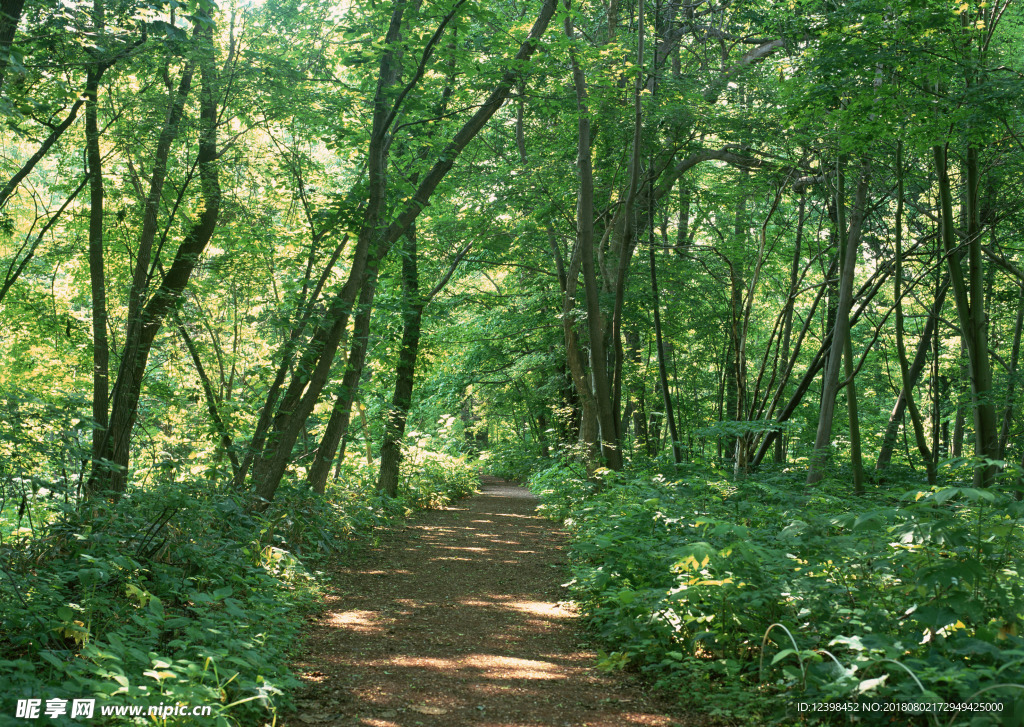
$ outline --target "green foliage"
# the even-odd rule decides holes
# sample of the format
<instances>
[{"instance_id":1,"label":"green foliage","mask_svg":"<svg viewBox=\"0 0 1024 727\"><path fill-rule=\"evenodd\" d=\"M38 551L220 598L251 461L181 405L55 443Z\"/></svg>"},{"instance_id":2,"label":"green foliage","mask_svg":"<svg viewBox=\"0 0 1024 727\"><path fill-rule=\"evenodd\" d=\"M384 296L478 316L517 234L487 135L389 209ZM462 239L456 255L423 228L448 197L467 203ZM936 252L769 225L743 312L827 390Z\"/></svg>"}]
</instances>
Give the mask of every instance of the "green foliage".
<instances>
[{"instance_id":1,"label":"green foliage","mask_svg":"<svg viewBox=\"0 0 1024 727\"><path fill-rule=\"evenodd\" d=\"M272 516L262 522L249 513L242 498L225 495L195 495L173 485L123 499L117 506L63 511L39 536L4 554L12 560L0 594L4 606L2 680L12 687L10 697L64 696L93 697L102 705L180 701L213 705L217 724L239 724L282 704L283 690L297 684L284 665L298 627L292 612L299 604L310 601L316 593L314 582L297 559L282 547Z\"/></svg>"},{"instance_id":2,"label":"green foliage","mask_svg":"<svg viewBox=\"0 0 1024 727\"><path fill-rule=\"evenodd\" d=\"M742 720L784 721L796 717L795 702L867 702L911 704L925 702L1000 702L1002 712L971 715L971 724L1018 724L1024 707L1021 690L999 685L1024 683L1024 640L1018 635L1024 599L1019 573L1024 565L1024 504L1007 494L952 485L855 499L847 496L848 483L831 481L809 493L796 478L783 473L732 483L705 472L672 482L653 472L598 473L599 481L587 481L583 471L558 465L535 474L529 482L548 516L564 521L573 534L573 592L607 650L601 661L608 668L635 667L681 695L700 694L701 703L715 702L717 711ZM914 710L899 715L925 723L930 716ZM721 698L711 699L695 683L717 692Z\"/></svg>"},{"instance_id":3,"label":"green foliage","mask_svg":"<svg viewBox=\"0 0 1024 727\"><path fill-rule=\"evenodd\" d=\"M484 466L484 473L510 481L525 481L531 473L544 466L550 464L549 460L544 460L539 454L530 450L517 441L504 441L493 444L487 454Z\"/></svg>"},{"instance_id":4,"label":"green foliage","mask_svg":"<svg viewBox=\"0 0 1024 727\"><path fill-rule=\"evenodd\" d=\"M402 476L399 498L408 513L414 509L440 509L458 499L466 497L476 492L479 479L479 472L476 464L463 456L455 457L410 447L402 461Z\"/></svg>"},{"instance_id":5,"label":"green foliage","mask_svg":"<svg viewBox=\"0 0 1024 727\"><path fill-rule=\"evenodd\" d=\"M20 528L16 505L2 511L3 538L0 555L5 563L0 591L0 681L9 687L5 698L95 698L98 706L183 703L212 706L216 725L261 724L289 705L287 691L299 684L286 665L298 638L302 612L314 607L323 587L319 574L308 569L325 555L342 553L390 519L423 507L440 507L475 490L476 470L465 461L421 451L407 463L407 489L397 502L377 495L372 488L374 468L347 463L343 478L321 498L286 487L265 514L254 514L245 495L167 484L131 494L115 505L95 504L78 510L43 498L30 498L36 529Z\"/></svg>"}]
</instances>

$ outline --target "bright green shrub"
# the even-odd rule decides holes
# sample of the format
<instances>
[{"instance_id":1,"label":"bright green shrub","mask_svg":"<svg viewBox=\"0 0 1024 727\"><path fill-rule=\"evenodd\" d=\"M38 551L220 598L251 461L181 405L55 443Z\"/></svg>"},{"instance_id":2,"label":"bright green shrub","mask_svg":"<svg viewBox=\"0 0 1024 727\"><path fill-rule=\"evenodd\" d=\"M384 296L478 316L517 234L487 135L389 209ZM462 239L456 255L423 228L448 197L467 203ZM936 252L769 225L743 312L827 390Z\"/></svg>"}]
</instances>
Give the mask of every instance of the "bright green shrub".
<instances>
[{"instance_id":1,"label":"bright green shrub","mask_svg":"<svg viewBox=\"0 0 1024 727\"><path fill-rule=\"evenodd\" d=\"M1022 612L1023 503L996 491L952 486L914 490L900 497L850 498L847 483L827 483L809 491L796 478L783 475L732 483L708 473L673 482L652 473L599 473L600 482L587 481L582 471L557 466L535 474L529 483L548 515L564 521L572 533L573 593L608 650L602 661L608 667L634 666L651 674L661 686L689 694L701 683L729 696L715 700L716 709L745 720L795 719L794 702L865 700L902 703L1003 701L1000 714L971 714L972 724L1021 724L1022 691L997 684L1024 684L1024 642L1017 633ZM935 716L900 713L899 719L927 722Z\"/></svg>"},{"instance_id":2,"label":"bright green shrub","mask_svg":"<svg viewBox=\"0 0 1024 727\"><path fill-rule=\"evenodd\" d=\"M316 575L307 569L324 555L342 552L392 518L422 507L438 507L476 490L477 470L464 460L422 452L404 465L403 497L391 501L373 491L376 467L348 462L343 467L344 476L321 497L286 485L265 513L254 514L247 495L170 483L126 495L115 505L103 503L78 509L51 501L31 503L37 528L17 530L17 511L7 509L0 558L5 564L0 592L0 683L6 686L0 722L13 717L17 698L95 698L99 705L151 705L181 703L212 706L215 719L203 723L222 725L262 725L288 704L288 691L299 684L286 665L299 635L302 611L314 607L320 590ZM190 724L187 718L169 718L166 724Z\"/></svg>"},{"instance_id":3,"label":"bright green shrub","mask_svg":"<svg viewBox=\"0 0 1024 727\"><path fill-rule=\"evenodd\" d=\"M68 510L40 536L5 554L11 559L10 577L0 590L2 613L0 680L9 685L8 698L96 697L97 705L187 703L212 705L217 724L247 723L284 703L284 690L298 684L287 668L287 650L297 637L298 623L291 611L315 595L315 583L298 560L285 549L273 526L277 515L253 516L241 497L220 493L194 494L174 484L124 496L119 503L76 511Z\"/></svg>"},{"instance_id":4,"label":"bright green shrub","mask_svg":"<svg viewBox=\"0 0 1024 727\"><path fill-rule=\"evenodd\" d=\"M492 476L511 481L525 481L531 473L541 468L550 466L552 460L541 457L540 453L524 446L521 442L515 441L495 442L485 454L484 467L484 473Z\"/></svg>"},{"instance_id":5,"label":"bright green shrub","mask_svg":"<svg viewBox=\"0 0 1024 727\"><path fill-rule=\"evenodd\" d=\"M412 448L402 460L399 498L409 509L440 509L458 499L468 496L476 492L479 481L479 470L477 464L465 456L455 456Z\"/></svg>"}]
</instances>

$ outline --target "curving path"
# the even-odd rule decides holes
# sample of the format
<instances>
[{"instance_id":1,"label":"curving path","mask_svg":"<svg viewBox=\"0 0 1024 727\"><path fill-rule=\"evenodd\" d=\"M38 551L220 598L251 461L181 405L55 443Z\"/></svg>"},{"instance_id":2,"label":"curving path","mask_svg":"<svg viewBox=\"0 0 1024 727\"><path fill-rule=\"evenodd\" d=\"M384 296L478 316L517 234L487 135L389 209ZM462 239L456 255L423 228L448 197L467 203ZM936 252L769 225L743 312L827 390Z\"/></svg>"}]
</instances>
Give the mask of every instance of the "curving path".
<instances>
[{"instance_id":1,"label":"curving path","mask_svg":"<svg viewBox=\"0 0 1024 727\"><path fill-rule=\"evenodd\" d=\"M625 676L602 674L593 668L595 654L583 646L571 606L560 602L564 594L566 536L553 524L534 514L535 498L521 486L485 478L481 493L447 510L423 513L398 530L386 533L380 546L337 568L336 595L329 597L325 612L312 622L302 658L295 666L306 685L296 700L299 710L284 721L286 726L325 725L380 727L432 726L519 727L539 725L563 727L624 727L646 725L667 727L683 723L663 715L656 704Z\"/></svg>"}]
</instances>

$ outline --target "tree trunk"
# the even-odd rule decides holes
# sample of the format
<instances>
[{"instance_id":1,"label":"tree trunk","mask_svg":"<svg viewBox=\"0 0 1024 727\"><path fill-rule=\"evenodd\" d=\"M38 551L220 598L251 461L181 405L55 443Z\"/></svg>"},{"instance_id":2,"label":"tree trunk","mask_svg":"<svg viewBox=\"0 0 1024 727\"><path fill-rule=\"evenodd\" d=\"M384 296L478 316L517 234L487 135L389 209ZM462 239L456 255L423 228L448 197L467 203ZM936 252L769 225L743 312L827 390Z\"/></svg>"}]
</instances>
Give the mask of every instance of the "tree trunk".
<instances>
[{"instance_id":1,"label":"tree trunk","mask_svg":"<svg viewBox=\"0 0 1024 727\"><path fill-rule=\"evenodd\" d=\"M836 397L839 385L839 372L847 339L850 334L850 313L852 306L854 276L862 228L865 215L870 171L868 163L863 161L855 198L855 204L848 231L845 227L844 188L841 171L837 180L837 212L839 236L842 241L840 272L839 296L836 308L836 315L828 361L823 379L823 391L818 426L806 484L814 484L823 479L830 453L832 428Z\"/></svg>"},{"instance_id":2,"label":"tree trunk","mask_svg":"<svg viewBox=\"0 0 1024 727\"><path fill-rule=\"evenodd\" d=\"M200 257L215 232L221 199L217 162L217 105L215 97L216 80L213 65L212 25L204 25L197 21L193 37L200 43L202 89L200 99L198 164L203 205L198 221L188 230L158 288L147 302L145 298L149 271L149 255L156 230L156 213L164 181L171 142L176 136L184 102L191 85L192 66L190 62L173 97L165 126L158 142L130 298L126 337L113 390L109 429L105 433L100 461L95 464L87 488L90 493L107 492L116 500L126 488L132 432L137 414L144 373L154 340L166 316L177 303Z\"/></svg>"},{"instance_id":3,"label":"tree trunk","mask_svg":"<svg viewBox=\"0 0 1024 727\"><path fill-rule=\"evenodd\" d=\"M1 0L0 5L0 89L2 89L9 60L10 51L16 31L22 15L24 0Z\"/></svg>"},{"instance_id":4,"label":"tree trunk","mask_svg":"<svg viewBox=\"0 0 1024 727\"><path fill-rule=\"evenodd\" d=\"M801 191L798 212L798 217L793 260L790 273L790 280L789 291L784 312L781 361L783 368L788 371L791 357L791 344L792 324L801 258L801 249L805 215L806 193ZM774 461L781 464L786 460L783 436L777 436L775 442ZM786 387L784 382L781 387L784 393Z\"/></svg>"},{"instance_id":5,"label":"tree trunk","mask_svg":"<svg viewBox=\"0 0 1024 727\"><path fill-rule=\"evenodd\" d=\"M451 169L460 154L502 105L521 76L554 12L554 0L545 0L534 26L507 70L485 100L438 153L435 162L387 228L380 228L388 191L386 180L389 128L398 111L393 99L393 87L397 76L396 43L401 25L403 4L396 4L384 45L387 49L383 55L374 100L373 121L367 160L368 174L367 203L347 281L332 301L313 336L279 405L262 452L256 460L251 479L258 507L265 507L273 498L290 460L294 443L328 380L334 357L343 337L350 311L358 296L360 283L369 266L378 264L394 242L401 238L428 204L437 187Z\"/></svg>"},{"instance_id":6,"label":"tree trunk","mask_svg":"<svg viewBox=\"0 0 1024 727\"><path fill-rule=\"evenodd\" d=\"M4 207L20 183L34 168L54 144L74 121L80 108L85 102L85 98L79 98L70 108L66 117L61 123L52 128L51 132L42 143L37 151L23 164L21 168L0 191L0 210Z\"/></svg>"},{"instance_id":7,"label":"tree trunk","mask_svg":"<svg viewBox=\"0 0 1024 727\"><path fill-rule=\"evenodd\" d=\"M327 425L307 476L307 484L315 493L325 494L328 474L342 438L348 430L352 410L365 366L373 304L377 285L378 268L374 267L361 286L359 307L355 317L349 354L340 390L337 396Z\"/></svg>"},{"instance_id":8,"label":"tree trunk","mask_svg":"<svg viewBox=\"0 0 1024 727\"><path fill-rule=\"evenodd\" d=\"M780 424L789 420L810 388L814 378L825 366L826 353L831 350L834 331L829 330L799 383L783 409L776 417L775 421ZM855 297L859 302L858 308L850 318L850 326L854 325L880 290L888 275L883 271L878 272L862 286ZM768 431L764 436L751 463L752 468L758 467L763 460L779 433L778 431ZM813 311L812 307L797 343L793 356L794 360L805 332L812 323ZM778 402L779 391L768 410L767 416L773 415ZM825 286L823 284L818 295L824 295ZM827 275L832 276L835 266L828 271ZM816 301L815 306L820 300L820 296Z\"/></svg>"},{"instance_id":9,"label":"tree trunk","mask_svg":"<svg viewBox=\"0 0 1024 727\"><path fill-rule=\"evenodd\" d=\"M749 174L744 170L739 197L735 208L732 260L729 267L730 277L730 323L729 338L734 377L732 384L735 390L731 407L728 413L728 419L739 422L746 420L747 376L746 346L744 324L745 257L747 248L747 203L746 180ZM741 433L736 436L733 442L733 467L734 477L740 477L746 474L748 468L747 437Z\"/></svg>"},{"instance_id":10,"label":"tree trunk","mask_svg":"<svg viewBox=\"0 0 1024 727\"><path fill-rule=\"evenodd\" d=\"M89 261L93 341L92 456L94 463L102 456L103 443L107 435L109 395L109 346L107 332L106 282L104 264L104 188L97 102L100 73L99 69L90 66L87 73L85 100L86 107L85 116L86 155L89 168L90 198L89 225Z\"/></svg>"},{"instance_id":11,"label":"tree trunk","mask_svg":"<svg viewBox=\"0 0 1024 727\"><path fill-rule=\"evenodd\" d=\"M662 392L665 411L665 416L670 436L674 461L676 465L682 464L682 458L678 433L675 420L672 398L668 381L666 358L662 332L660 308L660 297L656 273L656 257L654 247L652 243L649 247L649 257L653 306L653 314L656 340L660 387Z\"/></svg>"},{"instance_id":12,"label":"tree trunk","mask_svg":"<svg viewBox=\"0 0 1024 727\"><path fill-rule=\"evenodd\" d=\"M903 294L902 235L904 200L904 186L902 162L902 143L898 143L895 162L897 177L897 203L895 223L895 269L894 286L896 344L902 383L902 392L909 411L918 449L924 461L929 485L935 485L937 481L937 474L934 460L926 439L923 424L923 419L915 400L913 391L915 383L911 378L907 358L904 336L904 321L902 300ZM926 342L929 337L925 335L921 339Z\"/></svg>"},{"instance_id":13,"label":"tree trunk","mask_svg":"<svg viewBox=\"0 0 1024 727\"><path fill-rule=\"evenodd\" d=\"M1008 376L1007 388L999 440L999 450L998 459L1005 460L1006 448L1012 424L1015 400L1015 389L1021 345L1022 333L1024 326L1024 286L1018 291L1018 300Z\"/></svg>"},{"instance_id":14,"label":"tree trunk","mask_svg":"<svg viewBox=\"0 0 1024 727\"><path fill-rule=\"evenodd\" d=\"M861 439L857 401L857 396L851 336L847 335L844 351L844 374L847 380L846 391L848 409L851 449L851 463L854 481L854 495L860 495L864 493L865 475L863 464Z\"/></svg>"},{"instance_id":15,"label":"tree trunk","mask_svg":"<svg viewBox=\"0 0 1024 727\"><path fill-rule=\"evenodd\" d=\"M230 462L233 474L237 472L240 465L233 446L233 439L219 411L219 401L212 384L200 357L198 349L176 311L172 311L172 315L176 327L184 342L195 367L203 392L208 411L217 440Z\"/></svg>"},{"instance_id":16,"label":"tree trunk","mask_svg":"<svg viewBox=\"0 0 1024 727\"><path fill-rule=\"evenodd\" d=\"M590 349L590 384L593 400L592 413L597 427L601 453L605 463L611 470L622 470L623 462L613 404L613 398L604 338L604 317L601 309L595 263L594 232L594 190L589 111L585 79L574 50L570 50L570 57L578 111L577 158L578 183L576 216L577 228L576 245L579 251L583 279ZM572 43L575 36L570 19L566 18L566 33ZM584 405L584 421L588 411ZM588 429L589 423L580 429Z\"/></svg>"},{"instance_id":17,"label":"tree trunk","mask_svg":"<svg viewBox=\"0 0 1024 727\"><path fill-rule=\"evenodd\" d=\"M402 457L402 445L408 413L411 405L417 355L420 341L422 316L424 304L419 292L415 227L407 234L402 263L402 273L404 300L402 344L396 369L396 384L387 418L381 450L381 461L377 489L390 497L396 497L398 493L399 470Z\"/></svg>"},{"instance_id":18,"label":"tree trunk","mask_svg":"<svg viewBox=\"0 0 1024 727\"><path fill-rule=\"evenodd\" d=\"M927 354L937 332L937 322L945 297L949 282L947 275L936 292L935 301L927 319L916 349L915 356L908 369L907 378L901 381L901 388L889 418L875 466L876 472L884 472L890 464L892 455L898 436L898 432L906 410L907 404L906 392L908 386L912 389L917 383L927 362Z\"/></svg>"},{"instance_id":19,"label":"tree trunk","mask_svg":"<svg viewBox=\"0 0 1024 727\"><path fill-rule=\"evenodd\" d=\"M975 457L995 460L998 455L999 433L996 424L995 408L992 399L992 378L988 347L987 320L984 302L984 272L982 263L981 236L977 205L978 166L977 148L968 146L966 165L967 251L968 269L965 277L956 249L957 244L952 215L952 200L946 148L938 145L933 148L940 197L942 239L950 272L961 331L961 337L966 347L975 434ZM990 486L996 469L990 464L975 467L974 483L976 487Z\"/></svg>"}]
</instances>

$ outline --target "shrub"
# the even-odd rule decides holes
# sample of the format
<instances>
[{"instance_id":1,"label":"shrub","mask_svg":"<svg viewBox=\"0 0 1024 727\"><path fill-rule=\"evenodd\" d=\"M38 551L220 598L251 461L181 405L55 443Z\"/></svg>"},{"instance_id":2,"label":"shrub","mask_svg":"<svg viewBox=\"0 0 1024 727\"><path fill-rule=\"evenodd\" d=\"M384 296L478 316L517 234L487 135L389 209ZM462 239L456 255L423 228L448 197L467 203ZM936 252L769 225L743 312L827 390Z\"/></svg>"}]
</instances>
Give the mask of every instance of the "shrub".
<instances>
[{"instance_id":1,"label":"shrub","mask_svg":"<svg viewBox=\"0 0 1024 727\"><path fill-rule=\"evenodd\" d=\"M551 460L543 458L540 453L531 450L518 441L508 441L494 443L484 457L484 473L499 478L512 481L525 481L535 470L551 465Z\"/></svg>"},{"instance_id":2,"label":"shrub","mask_svg":"<svg viewBox=\"0 0 1024 727\"><path fill-rule=\"evenodd\" d=\"M317 574L309 570L322 556L345 551L389 519L423 507L439 507L476 489L476 469L462 459L422 452L405 463L403 497L392 502L373 491L375 468L350 462L343 465L344 476L323 497L285 486L265 513L254 514L245 495L172 483L126 494L117 504L99 503L77 508L51 499L30 502L36 529L21 528L13 507L0 514L5 539L0 548L0 561L7 563L0 588L0 682L6 685L4 715L13 717L5 702L31 698L95 698L100 707L183 703L213 707L213 725L251 725L272 721L274 713L289 706L288 691L299 683L286 666L300 631L302 612L314 607L321 592ZM110 719L132 724L131 716Z\"/></svg>"},{"instance_id":3,"label":"shrub","mask_svg":"<svg viewBox=\"0 0 1024 727\"><path fill-rule=\"evenodd\" d=\"M529 483L548 515L565 522L572 534L573 593L606 649L601 662L608 668L638 667L663 687L694 695L696 683L719 691L715 709L744 720L796 719L793 703L867 700L908 705L939 702L1000 702L1001 713L970 714L971 724L1020 724L1023 690L998 685L1024 683L1024 641L1018 634L1023 592L1019 577L1024 561L1024 505L1010 495L951 484L851 499L847 482L829 481L809 492L797 477L782 473L732 483L712 472L672 482L653 472L599 473L600 482L587 482L582 472L560 465L534 474ZM908 708L900 720L930 722L936 715Z\"/></svg>"}]
</instances>

